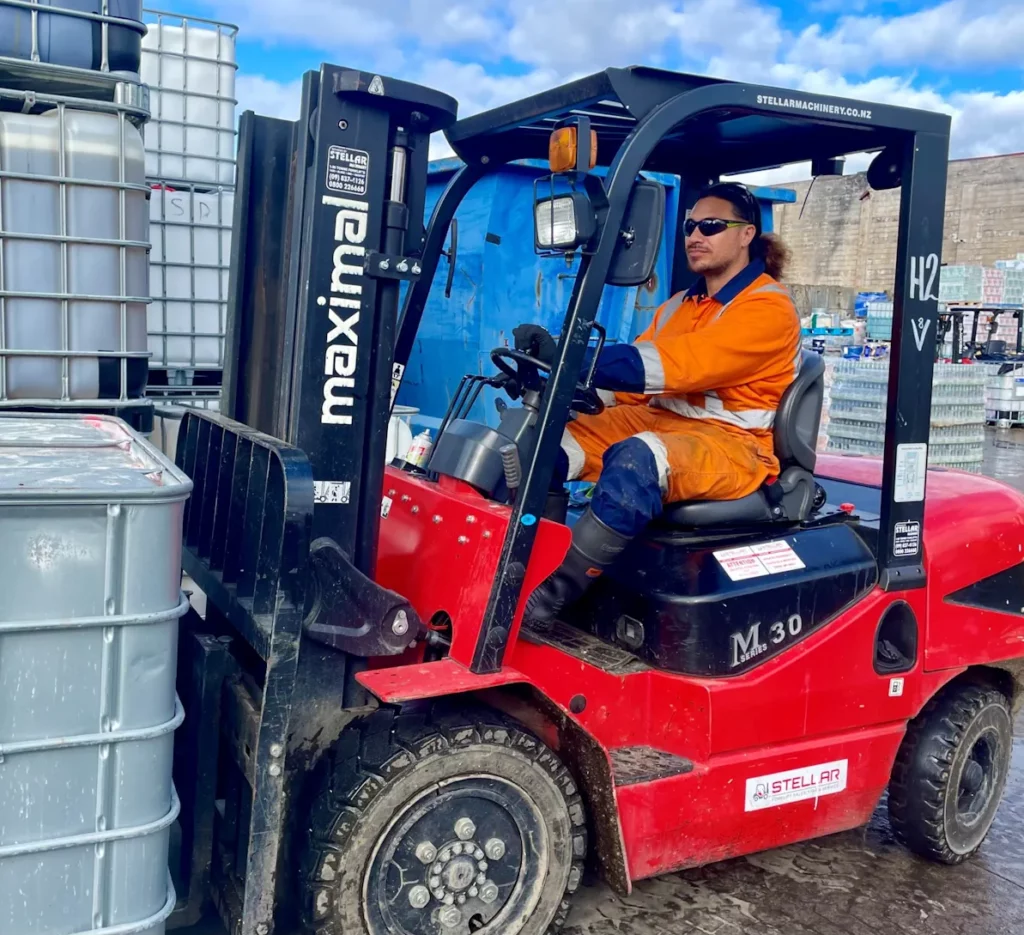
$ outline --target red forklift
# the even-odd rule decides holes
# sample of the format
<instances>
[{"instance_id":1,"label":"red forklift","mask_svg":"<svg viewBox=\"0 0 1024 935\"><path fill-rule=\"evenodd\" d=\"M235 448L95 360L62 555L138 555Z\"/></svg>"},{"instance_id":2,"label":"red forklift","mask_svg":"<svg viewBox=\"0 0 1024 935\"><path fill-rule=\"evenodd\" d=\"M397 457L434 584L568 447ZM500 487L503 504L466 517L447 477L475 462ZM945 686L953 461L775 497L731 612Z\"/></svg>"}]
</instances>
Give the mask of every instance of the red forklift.
<instances>
[{"instance_id":1,"label":"red forklift","mask_svg":"<svg viewBox=\"0 0 1024 935\"><path fill-rule=\"evenodd\" d=\"M182 802L176 924L192 923L212 900L232 935L268 935L301 925L324 935L541 935L562 925L588 865L624 895L636 880L861 826L886 794L894 834L918 855L955 865L980 848L999 804L1010 764L1013 716L1024 694L1024 496L988 478L926 468L950 118L945 115L642 68L611 69L459 122L450 97L395 79L328 65L306 76L296 123L246 114L241 121L224 413L189 411L180 428L176 461L195 481L184 524L183 568L206 602L182 621L178 686L188 717L177 738L175 780ZM815 455L823 392L823 361L809 353L779 409L774 429L782 497L760 491L740 501L674 503L552 630L522 627L524 600L565 556L573 515L548 489L566 420L602 406L584 366L587 346L605 341L597 314L604 287L646 282L664 232L665 192L645 171L680 175L683 211L717 177L801 161L834 173L846 154L872 151L871 186L902 189L884 459ZM492 350L493 372L466 376L446 414L428 465L384 464L388 422L432 287L440 292L459 259L448 234L465 193L507 162L552 159L552 172L535 187L535 249L582 258L551 367L506 345ZM423 225L428 137L442 130L463 163ZM673 294L690 284L681 232L674 240ZM489 423L468 418L480 398L496 403Z\"/></svg>"}]
</instances>

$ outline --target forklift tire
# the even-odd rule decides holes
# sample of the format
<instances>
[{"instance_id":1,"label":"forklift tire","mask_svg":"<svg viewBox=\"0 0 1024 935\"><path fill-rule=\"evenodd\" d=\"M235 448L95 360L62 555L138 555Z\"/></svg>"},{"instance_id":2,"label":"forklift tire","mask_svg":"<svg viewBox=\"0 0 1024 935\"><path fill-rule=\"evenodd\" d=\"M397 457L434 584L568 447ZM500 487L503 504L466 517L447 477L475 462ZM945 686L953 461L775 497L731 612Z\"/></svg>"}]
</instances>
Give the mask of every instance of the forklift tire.
<instances>
[{"instance_id":1,"label":"forklift tire","mask_svg":"<svg viewBox=\"0 0 1024 935\"><path fill-rule=\"evenodd\" d=\"M891 826L897 839L915 853L943 864L959 864L973 855L981 846L994 820L1008 776L1013 744L1012 719L1008 700L1001 692L981 684L954 685L934 698L910 724L897 756L890 784L888 806Z\"/></svg>"},{"instance_id":2,"label":"forklift tire","mask_svg":"<svg viewBox=\"0 0 1024 935\"><path fill-rule=\"evenodd\" d=\"M466 713L410 717L375 716L343 734L331 752L312 800L308 843L301 866L305 925L320 935L542 935L560 928L569 912L569 898L580 883L587 846L585 809L574 778L553 752L515 723L487 709Z\"/></svg>"}]
</instances>

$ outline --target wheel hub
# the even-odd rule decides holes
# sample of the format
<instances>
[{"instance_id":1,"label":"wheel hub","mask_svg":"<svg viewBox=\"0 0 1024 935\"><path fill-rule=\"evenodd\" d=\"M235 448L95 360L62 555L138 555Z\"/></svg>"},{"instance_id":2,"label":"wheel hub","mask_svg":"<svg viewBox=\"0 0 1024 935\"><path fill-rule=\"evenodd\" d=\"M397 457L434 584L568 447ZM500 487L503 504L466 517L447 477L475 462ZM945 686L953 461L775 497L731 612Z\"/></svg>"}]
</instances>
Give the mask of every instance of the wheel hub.
<instances>
[{"instance_id":1,"label":"wheel hub","mask_svg":"<svg viewBox=\"0 0 1024 935\"><path fill-rule=\"evenodd\" d=\"M990 738L985 734L977 739L961 772L957 797L957 812L961 821L968 823L974 822L985 809L993 791L992 778L994 755Z\"/></svg>"},{"instance_id":2,"label":"wheel hub","mask_svg":"<svg viewBox=\"0 0 1024 935\"><path fill-rule=\"evenodd\" d=\"M966 766L964 772L962 780L962 785L965 791L970 794L976 794L981 788L985 778L985 771L981 764L972 759Z\"/></svg>"},{"instance_id":3,"label":"wheel hub","mask_svg":"<svg viewBox=\"0 0 1024 935\"><path fill-rule=\"evenodd\" d=\"M442 871L441 880L446 888L457 893L470 888L477 876L477 867L474 861L468 857L461 857L453 859Z\"/></svg>"},{"instance_id":4,"label":"wheel hub","mask_svg":"<svg viewBox=\"0 0 1024 935\"><path fill-rule=\"evenodd\" d=\"M383 838L366 876L369 930L375 935L496 935L505 930L510 914L523 908L542 879L546 858L546 833L536 808L515 785L501 791L502 783L483 778L454 781L449 789L427 796L398 817ZM530 861L526 860L525 840L531 840Z\"/></svg>"}]
</instances>

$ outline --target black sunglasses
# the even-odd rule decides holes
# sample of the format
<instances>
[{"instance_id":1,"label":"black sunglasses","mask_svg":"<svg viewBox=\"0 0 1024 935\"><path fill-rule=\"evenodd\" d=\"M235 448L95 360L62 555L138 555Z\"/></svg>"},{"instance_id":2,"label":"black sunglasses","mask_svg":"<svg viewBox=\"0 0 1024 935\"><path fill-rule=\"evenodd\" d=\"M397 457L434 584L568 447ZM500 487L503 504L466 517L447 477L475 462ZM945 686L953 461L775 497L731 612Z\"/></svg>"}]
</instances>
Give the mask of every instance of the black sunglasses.
<instances>
[{"instance_id":1,"label":"black sunglasses","mask_svg":"<svg viewBox=\"0 0 1024 935\"><path fill-rule=\"evenodd\" d=\"M711 237L721 233L730 227L747 226L753 226L750 221L732 220L717 218L707 218L697 221L689 217L684 224L684 232L686 237L691 237L696 229L705 237Z\"/></svg>"}]
</instances>

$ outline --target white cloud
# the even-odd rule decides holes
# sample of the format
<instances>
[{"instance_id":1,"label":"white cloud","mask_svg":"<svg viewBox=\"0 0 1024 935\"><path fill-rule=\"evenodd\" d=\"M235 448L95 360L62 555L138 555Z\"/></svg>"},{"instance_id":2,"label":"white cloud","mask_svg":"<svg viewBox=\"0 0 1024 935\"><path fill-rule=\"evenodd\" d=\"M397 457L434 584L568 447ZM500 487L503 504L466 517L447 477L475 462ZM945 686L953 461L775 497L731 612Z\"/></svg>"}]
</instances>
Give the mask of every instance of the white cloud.
<instances>
[{"instance_id":1,"label":"white cloud","mask_svg":"<svg viewBox=\"0 0 1024 935\"><path fill-rule=\"evenodd\" d=\"M843 67L846 72L859 73L878 66L897 66L930 65L942 68L986 68L999 64L1019 65L1024 37L1024 4L1016 0L949 0L930 8L892 17L873 16L843 16L833 30L825 33L818 24L808 27L800 34L788 56L790 61L810 66Z\"/></svg>"},{"instance_id":2,"label":"white cloud","mask_svg":"<svg viewBox=\"0 0 1024 935\"><path fill-rule=\"evenodd\" d=\"M809 27L798 35L787 29L778 7L768 0L653 0L646 6L632 8L618 0L377 0L370 6L346 0L311 0L293 7L266 0L214 0L214 14L240 23L243 37L263 42L270 56L278 43L309 48L311 65L321 58L373 69L443 90L459 99L461 117L476 113L610 65L645 63L841 97L942 111L953 117L952 155L960 157L1024 150L1024 90L1001 94L932 87L910 70L918 63L942 70L977 62L1017 61L1024 44L1024 3L1019 0L944 0L923 11L890 15L873 13L893 6L865 0L846 0L835 28ZM300 80L283 83L242 71L237 82L240 106L294 119L298 111ZM757 175L770 182L807 175L807 167L796 166ZM431 156L451 153L441 136L432 141ZM819 8L838 8L834 0L818 0ZM891 68L891 74L878 74L879 66Z\"/></svg>"},{"instance_id":3,"label":"white cloud","mask_svg":"<svg viewBox=\"0 0 1024 935\"><path fill-rule=\"evenodd\" d=\"M236 96L238 100L238 114L250 109L261 115L296 120L299 115L302 80L298 79L284 84L259 75L250 75L241 72L236 79Z\"/></svg>"}]
</instances>

